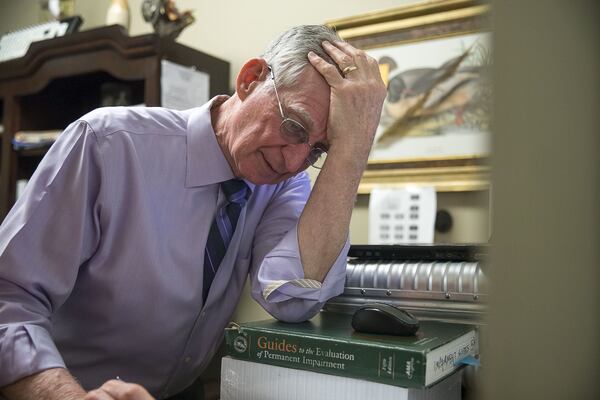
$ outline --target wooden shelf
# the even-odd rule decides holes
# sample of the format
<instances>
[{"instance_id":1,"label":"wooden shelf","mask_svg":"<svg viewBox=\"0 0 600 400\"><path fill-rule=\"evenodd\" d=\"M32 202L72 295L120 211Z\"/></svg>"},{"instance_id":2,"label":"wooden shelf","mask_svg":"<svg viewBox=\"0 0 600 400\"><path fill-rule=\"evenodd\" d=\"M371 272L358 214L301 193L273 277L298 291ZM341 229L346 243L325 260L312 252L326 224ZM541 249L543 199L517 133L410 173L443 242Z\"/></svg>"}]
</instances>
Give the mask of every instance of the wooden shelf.
<instances>
[{"instance_id":1,"label":"wooden shelf","mask_svg":"<svg viewBox=\"0 0 600 400\"><path fill-rule=\"evenodd\" d=\"M43 157L47 151L51 146L52 145L44 145L43 147L27 149L18 150L14 150L18 157Z\"/></svg>"}]
</instances>

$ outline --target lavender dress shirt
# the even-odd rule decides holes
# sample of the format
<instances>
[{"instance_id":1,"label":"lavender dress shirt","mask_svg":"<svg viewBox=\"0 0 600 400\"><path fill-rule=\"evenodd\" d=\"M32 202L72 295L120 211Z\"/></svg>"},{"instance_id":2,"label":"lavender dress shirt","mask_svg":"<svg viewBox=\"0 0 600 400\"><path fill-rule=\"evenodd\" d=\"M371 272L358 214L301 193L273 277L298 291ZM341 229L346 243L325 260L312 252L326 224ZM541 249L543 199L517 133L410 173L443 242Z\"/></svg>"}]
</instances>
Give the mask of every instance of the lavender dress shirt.
<instances>
[{"instance_id":1,"label":"lavender dress shirt","mask_svg":"<svg viewBox=\"0 0 600 400\"><path fill-rule=\"evenodd\" d=\"M105 381L117 376L143 385L157 398L173 395L192 383L209 362L238 301L247 277L251 280L252 296L274 317L290 322L304 320L314 315L328 298L343 292L348 242L342 251L323 283L303 279L297 236L297 222L311 189L305 172L276 185L254 185L248 182L253 193L241 214L235 234L209 292L206 304L202 303L203 259L209 228L219 205L225 200L218 183L235 177L214 137L209 111L213 100L200 108L184 111L155 108L104 108L91 112L69 126L46 154L22 195L0 227L0 387L49 368L66 366L87 390L100 386Z\"/></svg>"}]
</instances>

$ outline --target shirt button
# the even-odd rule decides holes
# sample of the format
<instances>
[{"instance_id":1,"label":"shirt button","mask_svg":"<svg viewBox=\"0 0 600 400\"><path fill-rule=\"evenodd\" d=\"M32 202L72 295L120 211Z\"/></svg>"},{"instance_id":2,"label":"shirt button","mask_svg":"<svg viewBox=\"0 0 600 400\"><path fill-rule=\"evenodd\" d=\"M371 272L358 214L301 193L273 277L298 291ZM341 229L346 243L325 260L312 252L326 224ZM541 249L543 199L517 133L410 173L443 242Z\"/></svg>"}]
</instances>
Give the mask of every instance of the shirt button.
<instances>
[{"instance_id":1,"label":"shirt button","mask_svg":"<svg viewBox=\"0 0 600 400\"><path fill-rule=\"evenodd\" d=\"M202 311L200 315L202 317L204 317L206 313L205 311Z\"/></svg>"},{"instance_id":2,"label":"shirt button","mask_svg":"<svg viewBox=\"0 0 600 400\"><path fill-rule=\"evenodd\" d=\"M189 362L190 364L191 358L192 357L187 356L189 357L185 357L184 359L184 363L188 364Z\"/></svg>"}]
</instances>

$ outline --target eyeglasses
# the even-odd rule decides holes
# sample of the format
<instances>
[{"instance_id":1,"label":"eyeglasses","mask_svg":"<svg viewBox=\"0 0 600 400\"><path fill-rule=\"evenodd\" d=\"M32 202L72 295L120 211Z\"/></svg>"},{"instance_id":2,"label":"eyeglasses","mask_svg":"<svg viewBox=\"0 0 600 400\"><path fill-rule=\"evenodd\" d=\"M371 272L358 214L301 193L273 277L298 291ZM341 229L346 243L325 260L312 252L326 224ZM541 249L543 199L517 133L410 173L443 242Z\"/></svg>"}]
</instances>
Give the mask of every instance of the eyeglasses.
<instances>
[{"instance_id":1,"label":"eyeglasses","mask_svg":"<svg viewBox=\"0 0 600 400\"><path fill-rule=\"evenodd\" d=\"M310 151L306 159L306 163L311 166L318 169L322 168L326 157L327 149L322 143L311 144L309 140L309 136L306 128L299 122L291 118L285 116L278 92L272 67L269 66L270 75L273 85L282 121L280 125L280 132L285 139L290 143L297 144L305 144L309 146Z\"/></svg>"}]
</instances>

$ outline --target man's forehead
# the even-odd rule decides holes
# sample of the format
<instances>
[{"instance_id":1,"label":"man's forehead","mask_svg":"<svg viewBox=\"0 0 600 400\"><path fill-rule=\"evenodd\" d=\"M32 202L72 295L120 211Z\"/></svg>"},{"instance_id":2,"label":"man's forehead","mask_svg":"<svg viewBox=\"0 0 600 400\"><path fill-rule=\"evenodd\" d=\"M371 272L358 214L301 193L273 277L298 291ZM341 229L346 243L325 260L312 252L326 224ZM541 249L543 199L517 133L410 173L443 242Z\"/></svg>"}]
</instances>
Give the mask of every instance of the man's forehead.
<instances>
[{"instance_id":1,"label":"man's forehead","mask_svg":"<svg viewBox=\"0 0 600 400\"><path fill-rule=\"evenodd\" d=\"M309 103L312 105L321 105L326 106L328 111L329 105L330 91L330 87L323 77L312 65L308 64L302 71L298 77L295 84L290 88L290 92L294 94L294 96L300 96L308 99Z\"/></svg>"},{"instance_id":2,"label":"man's forehead","mask_svg":"<svg viewBox=\"0 0 600 400\"><path fill-rule=\"evenodd\" d=\"M306 88L301 91L291 92L289 96L288 109L288 113L293 115L307 130L312 135L320 135L325 132L326 128L329 111L329 96L319 96L312 90Z\"/></svg>"},{"instance_id":3,"label":"man's forehead","mask_svg":"<svg viewBox=\"0 0 600 400\"><path fill-rule=\"evenodd\" d=\"M322 86L328 90L329 90L329 85L323 76L309 63L302 69L299 78L303 81L307 81Z\"/></svg>"},{"instance_id":4,"label":"man's forehead","mask_svg":"<svg viewBox=\"0 0 600 400\"><path fill-rule=\"evenodd\" d=\"M308 64L302 71L297 78L296 83L284 90L284 102L291 113L302 119L301 122L310 133L317 135L323 133L326 129L327 118L329 111L330 87L322 76L312 65Z\"/></svg>"}]
</instances>

